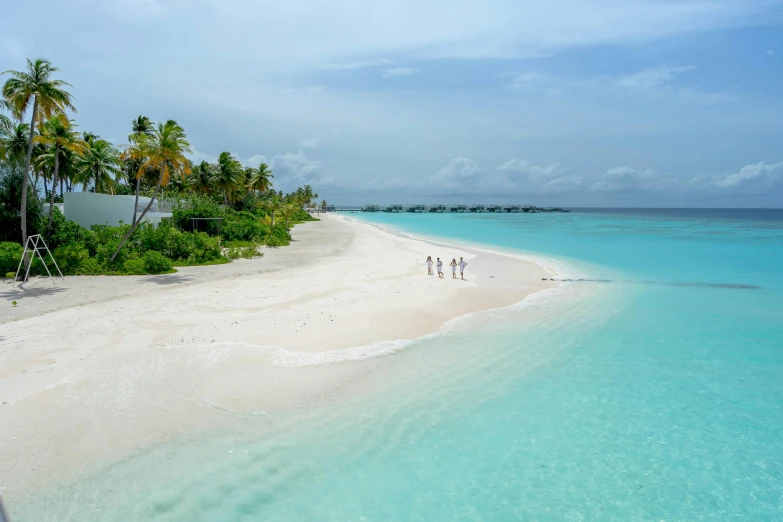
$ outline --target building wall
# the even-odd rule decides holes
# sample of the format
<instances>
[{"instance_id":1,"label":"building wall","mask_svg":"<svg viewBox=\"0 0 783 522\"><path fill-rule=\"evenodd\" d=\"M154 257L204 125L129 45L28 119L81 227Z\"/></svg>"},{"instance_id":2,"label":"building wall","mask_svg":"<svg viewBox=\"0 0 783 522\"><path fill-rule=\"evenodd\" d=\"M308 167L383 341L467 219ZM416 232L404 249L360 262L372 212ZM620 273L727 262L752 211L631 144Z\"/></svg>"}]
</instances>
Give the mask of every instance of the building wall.
<instances>
[{"instance_id":1,"label":"building wall","mask_svg":"<svg viewBox=\"0 0 783 522\"><path fill-rule=\"evenodd\" d=\"M89 228L93 225L100 224L118 226L121 221L126 224L130 224L133 216L135 196L128 196L101 194L86 192L65 192L63 208L65 217L80 224L85 228ZM161 218L170 217L172 213L162 212L152 212L157 209L152 208L143 221L151 222L156 227L160 222ZM149 203L150 198L139 197L139 205L142 209Z\"/></svg>"}]
</instances>

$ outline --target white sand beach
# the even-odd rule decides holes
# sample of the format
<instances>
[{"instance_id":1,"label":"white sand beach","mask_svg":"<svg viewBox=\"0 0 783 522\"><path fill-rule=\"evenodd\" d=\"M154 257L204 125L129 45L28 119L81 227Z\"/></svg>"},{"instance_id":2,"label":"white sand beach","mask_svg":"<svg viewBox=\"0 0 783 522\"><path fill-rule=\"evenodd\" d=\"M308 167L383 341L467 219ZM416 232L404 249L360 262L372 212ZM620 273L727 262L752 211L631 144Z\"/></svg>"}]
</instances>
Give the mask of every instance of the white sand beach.
<instances>
[{"instance_id":1,"label":"white sand beach","mask_svg":"<svg viewBox=\"0 0 783 522\"><path fill-rule=\"evenodd\" d=\"M365 371L361 359L392 353L399 345L390 342L411 339L438 331L450 319L472 312L511 305L556 283L541 280L550 275L536 263L466 248L448 247L394 235L376 227L328 214L320 221L296 226L291 247L266 250L263 258L207 267L186 267L171 275L115 277L69 277L53 286L48 279L36 279L18 289L3 284L0 296L0 493L9 498L68 481L156 444L215 426L229 414L293 408ZM463 255L468 263L466 281L452 280L448 262ZM427 254L444 260L445 279L425 275Z\"/></svg>"}]
</instances>

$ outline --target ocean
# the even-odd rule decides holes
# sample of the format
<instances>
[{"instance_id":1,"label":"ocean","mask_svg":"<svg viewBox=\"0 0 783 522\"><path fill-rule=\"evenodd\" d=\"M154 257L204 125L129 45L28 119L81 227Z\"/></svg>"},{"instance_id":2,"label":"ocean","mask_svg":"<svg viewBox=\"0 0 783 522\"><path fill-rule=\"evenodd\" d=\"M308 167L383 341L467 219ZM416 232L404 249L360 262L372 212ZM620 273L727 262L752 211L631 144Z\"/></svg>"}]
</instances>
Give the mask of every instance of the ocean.
<instances>
[{"instance_id":1,"label":"ocean","mask_svg":"<svg viewBox=\"0 0 783 522\"><path fill-rule=\"evenodd\" d=\"M20 508L14 521L64 520L95 521L462 521L604 521L783 520L783 210L667 210L577 209L567 214L360 214L355 217L408 235L438 239L447 257L461 243L540 260L573 281L514 306L458 320L438 334L414 341L393 355L348 364L365 364L383 385L371 393L335 398L332 405L292 418L272 436L256 437L251 431L160 448L118 464L90 478Z\"/></svg>"}]
</instances>

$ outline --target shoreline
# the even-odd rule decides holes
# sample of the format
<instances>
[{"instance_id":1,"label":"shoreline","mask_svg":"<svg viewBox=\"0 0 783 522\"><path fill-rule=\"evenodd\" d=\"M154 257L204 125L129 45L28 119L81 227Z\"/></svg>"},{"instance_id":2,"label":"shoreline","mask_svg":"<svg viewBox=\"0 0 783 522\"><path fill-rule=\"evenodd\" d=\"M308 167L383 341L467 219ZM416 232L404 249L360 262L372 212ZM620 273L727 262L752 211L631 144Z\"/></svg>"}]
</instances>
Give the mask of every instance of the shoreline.
<instances>
[{"instance_id":1,"label":"shoreline","mask_svg":"<svg viewBox=\"0 0 783 522\"><path fill-rule=\"evenodd\" d=\"M389 356L420 338L440 332L448 322L469 314L511 306L540 291L559 286L554 282L540 280L546 269L532 262L452 245L468 262L466 282L427 276L423 259L445 249L424 240L400 237L367 223L350 221L340 216L326 216L325 220L297 226L291 248L266 250L263 258L210 267L194 267L175 275L190 279L155 285L142 275L126 288L119 288L116 279L68 277L69 288L35 298L43 304L18 307L31 317L0 318L5 324L0 347L0 424L13 427L0 433L0 461L4 462L0 492L13 496L63 484L155 445L231 422L226 413L284 412L307 404L368 371L362 364L333 364ZM85 278L93 295L83 290L70 305L66 296ZM30 433L37 436L20 447L19 439Z\"/></svg>"}]
</instances>

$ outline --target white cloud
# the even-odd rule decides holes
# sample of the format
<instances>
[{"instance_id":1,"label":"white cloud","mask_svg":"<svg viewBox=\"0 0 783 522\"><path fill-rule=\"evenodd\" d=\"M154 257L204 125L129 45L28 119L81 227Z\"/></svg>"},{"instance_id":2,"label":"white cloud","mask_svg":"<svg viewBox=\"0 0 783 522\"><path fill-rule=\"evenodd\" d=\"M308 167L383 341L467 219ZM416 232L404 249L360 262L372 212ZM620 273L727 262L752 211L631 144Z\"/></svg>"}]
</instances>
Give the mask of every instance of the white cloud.
<instances>
[{"instance_id":1,"label":"white cloud","mask_svg":"<svg viewBox=\"0 0 783 522\"><path fill-rule=\"evenodd\" d=\"M653 68L637 72L628 76L623 77L617 80L617 86L628 89L635 90L647 90L654 89L669 84L677 75L697 69L693 65L686 66L674 67L665 65L661 65Z\"/></svg>"},{"instance_id":2,"label":"white cloud","mask_svg":"<svg viewBox=\"0 0 783 522\"><path fill-rule=\"evenodd\" d=\"M322 142L322 138L319 136L316 136L306 139L301 142L300 147L304 149L309 148L317 148Z\"/></svg>"},{"instance_id":3,"label":"white cloud","mask_svg":"<svg viewBox=\"0 0 783 522\"><path fill-rule=\"evenodd\" d=\"M261 154L258 154L251 156L244 161L243 165L251 167L256 168L263 163L267 163L266 156Z\"/></svg>"},{"instance_id":4,"label":"white cloud","mask_svg":"<svg viewBox=\"0 0 783 522\"><path fill-rule=\"evenodd\" d=\"M193 153L190 159L194 164L198 164L204 161L210 163L214 163L218 160L218 156L200 151L193 146L190 147Z\"/></svg>"},{"instance_id":5,"label":"white cloud","mask_svg":"<svg viewBox=\"0 0 783 522\"><path fill-rule=\"evenodd\" d=\"M335 177L325 174L323 162L309 159L302 150L296 153L288 153L274 156L272 160L268 163L274 175L275 187L279 190L287 191L306 184L312 185L317 191L335 185Z\"/></svg>"},{"instance_id":6,"label":"white cloud","mask_svg":"<svg viewBox=\"0 0 783 522\"><path fill-rule=\"evenodd\" d=\"M317 66L318 69L327 70L350 70L368 68L376 67L393 63L391 60L385 59L379 59L381 60L367 61L354 61L343 63L329 63Z\"/></svg>"},{"instance_id":7,"label":"white cloud","mask_svg":"<svg viewBox=\"0 0 783 522\"><path fill-rule=\"evenodd\" d=\"M384 78L398 77L403 76L407 76L417 74L421 71L412 68L398 67L394 68L390 68L384 69L381 75Z\"/></svg>"},{"instance_id":8,"label":"white cloud","mask_svg":"<svg viewBox=\"0 0 783 522\"><path fill-rule=\"evenodd\" d=\"M642 170L625 166L610 169L604 173L601 179L593 183L590 188L591 191L600 192L623 192L646 191L657 191L666 190L672 188L673 179L669 177L652 170Z\"/></svg>"},{"instance_id":9,"label":"white cloud","mask_svg":"<svg viewBox=\"0 0 783 522\"><path fill-rule=\"evenodd\" d=\"M511 77L507 87L514 89L525 88L531 85L537 86L550 81L551 77L545 74L537 72L529 72L525 73L516 73L503 75Z\"/></svg>"},{"instance_id":10,"label":"white cloud","mask_svg":"<svg viewBox=\"0 0 783 522\"><path fill-rule=\"evenodd\" d=\"M180 16L183 27L202 35L221 49L231 49L235 57L249 56L259 61L306 67L358 68L374 63L373 56L403 56L423 58L525 58L575 47L642 42L666 36L754 23L776 7L772 1L724 0L687 0L678 2L654 0L550 0L465 2L401 0L394 2L371 2L352 0L334 3L294 0L287 2L256 2L249 0L167 0L166 6ZM163 2L147 0L153 7ZM264 31L257 30L262 19Z\"/></svg>"},{"instance_id":11,"label":"white cloud","mask_svg":"<svg viewBox=\"0 0 783 522\"><path fill-rule=\"evenodd\" d=\"M472 160L468 158L460 157L451 160L448 165L441 169L433 176L428 179L429 184L437 187L446 188L463 188L475 185L481 178L482 173L477 164Z\"/></svg>"},{"instance_id":12,"label":"white cloud","mask_svg":"<svg viewBox=\"0 0 783 522\"><path fill-rule=\"evenodd\" d=\"M734 173L712 176L710 180L711 184L721 189L752 190L767 190L778 184L783 184L783 162L771 164L761 162L756 164L747 165L741 168L738 172ZM697 177L694 181L701 181L704 177Z\"/></svg>"},{"instance_id":13,"label":"white cloud","mask_svg":"<svg viewBox=\"0 0 783 522\"><path fill-rule=\"evenodd\" d=\"M767 55L770 56L774 55L774 50L770 49L769 48L766 52Z\"/></svg>"},{"instance_id":14,"label":"white cloud","mask_svg":"<svg viewBox=\"0 0 783 522\"><path fill-rule=\"evenodd\" d=\"M534 165L527 160L513 159L500 166L497 171L502 175L500 180L507 187L530 192L560 192L578 190L583 184L583 178L570 173L570 169L564 167L559 163L554 163L546 166Z\"/></svg>"}]
</instances>

